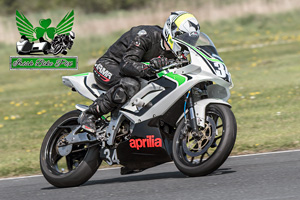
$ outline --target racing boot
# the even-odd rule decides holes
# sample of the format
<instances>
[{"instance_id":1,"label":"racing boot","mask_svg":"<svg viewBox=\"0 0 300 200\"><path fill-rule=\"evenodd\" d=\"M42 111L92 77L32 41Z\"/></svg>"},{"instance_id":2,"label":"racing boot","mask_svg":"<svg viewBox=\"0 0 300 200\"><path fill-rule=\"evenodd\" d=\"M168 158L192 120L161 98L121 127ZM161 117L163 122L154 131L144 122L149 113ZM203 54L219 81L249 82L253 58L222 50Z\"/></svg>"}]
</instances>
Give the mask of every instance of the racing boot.
<instances>
[{"instance_id":1,"label":"racing boot","mask_svg":"<svg viewBox=\"0 0 300 200\"><path fill-rule=\"evenodd\" d=\"M114 93L114 88L113 88L109 90L104 94L103 94L99 97L90 105L88 109L81 114L78 119L79 124L82 125L83 129L89 132L94 133L96 132L96 125L95 123L97 119L101 118L101 120L102 120L101 116L110 112L118 105L114 103L113 102L111 98L112 94L113 91Z\"/></svg>"},{"instance_id":2,"label":"racing boot","mask_svg":"<svg viewBox=\"0 0 300 200\"><path fill-rule=\"evenodd\" d=\"M102 118L100 117L104 114L99 110L99 107L95 101L93 104L88 107L90 108L82 112L78 119L79 124L81 125L83 129L91 133L95 133L96 131L96 126L95 121L96 123L97 118Z\"/></svg>"}]
</instances>

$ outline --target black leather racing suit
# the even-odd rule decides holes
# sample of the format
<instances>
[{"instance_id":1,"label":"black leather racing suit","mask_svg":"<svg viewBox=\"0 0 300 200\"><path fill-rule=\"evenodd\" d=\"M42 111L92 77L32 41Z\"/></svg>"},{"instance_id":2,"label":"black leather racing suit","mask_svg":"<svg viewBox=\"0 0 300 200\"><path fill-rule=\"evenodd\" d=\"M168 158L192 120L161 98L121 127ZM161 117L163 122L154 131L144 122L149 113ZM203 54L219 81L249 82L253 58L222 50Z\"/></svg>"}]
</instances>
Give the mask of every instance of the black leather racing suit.
<instances>
[{"instance_id":1,"label":"black leather racing suit","mask_svg":"<svg viewBox=\"0 0 300 200\"><path fill-rule=\"evenodd\" d=\"M108 91L96 99L94 103L90 107L90 109L97 117L112 111L116 107L123 104L140 90L140 84L136 77L149 77L150 75L142 62L147 62L156 57L163 56L170 59L175 58L174 54L170 51L166 51L164 48L162 34L162 28L158 26L138 26L132 28L121 36L107 51L102 57L97 60L93 70L96 82L98 83L99 87Z\"/></svg>"}]
</instances>

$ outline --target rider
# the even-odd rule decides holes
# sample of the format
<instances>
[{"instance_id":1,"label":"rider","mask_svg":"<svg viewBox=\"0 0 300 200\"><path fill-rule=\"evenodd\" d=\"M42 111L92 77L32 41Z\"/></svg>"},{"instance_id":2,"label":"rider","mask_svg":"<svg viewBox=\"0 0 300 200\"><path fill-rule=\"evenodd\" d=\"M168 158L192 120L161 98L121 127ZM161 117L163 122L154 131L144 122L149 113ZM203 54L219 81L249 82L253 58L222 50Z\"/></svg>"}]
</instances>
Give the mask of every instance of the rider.
<instances>
[{"instance_id":1,"label":"rider","mask_svg":"<svg viewBox=\"0 0 300 200\"><path fill-rule=\"evenodd\" d=\"M51 43L51 50L48 52L56 54L61 53L65 55L67 54L67 49L71 49L73 45L75 37L75 33L72 31L71 30L67 36L67 34L63 34L55 36ZM57 51L56 51L57 46L60 47L65 47L60 50L63 52Z\"/></svg>"},{"instance_id":2,"label":"rider","mask_svg":"<svg viewBox=\"0 0 300 200\"><path fill-rule=\"evenodd\" d=\"M182 51L180 44L173 40L175 37L186 42L190 43L197 40L200 34L200 27L198 22L193 15L183 11L177 11L171 13L165 24L163 29L158 26L140 26L134 27L130 30L122 35L107 51L102 57L97 60L93 70L95 79L99 87L107 92L99 97L90 105L88 109L81 114L78 120L84 130L94 133L96 130L95 121L96 119L122 105L140 90L140 83L137 78L150 78L155 76L155 70L160 69L164 66L168 65L168 59L172 59L176 58L178 53ZM142 63L149 61L152 67Z\"/></svg>"}]
</instances>

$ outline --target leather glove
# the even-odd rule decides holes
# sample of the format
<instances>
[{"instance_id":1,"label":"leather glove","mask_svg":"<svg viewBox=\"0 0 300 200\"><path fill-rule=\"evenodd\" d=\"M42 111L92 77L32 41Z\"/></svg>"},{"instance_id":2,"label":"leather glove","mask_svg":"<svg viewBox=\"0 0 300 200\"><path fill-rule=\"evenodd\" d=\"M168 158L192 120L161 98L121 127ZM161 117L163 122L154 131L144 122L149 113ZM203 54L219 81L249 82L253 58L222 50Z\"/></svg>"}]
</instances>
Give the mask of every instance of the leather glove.
<instances>
[{"instance_id":1,"label":"leather glove","mask_svg":"<svg viewBox=\"0 0 300 200\"><path fill-rule=\"evenodd\" d=\"M159 69L160 69L165 66L168 65L168 59L164 57L156 57L158 58L153 58L150 60L150 64L154 67L152 68Z\"/></svg>"},{"instance_id":2,"label":"leather glove","mask_svg":"<svg viewBox=\"0 0 300 200\"><path fill-rule=\"evenodd\" d=\"M151 77L155 76L156 73L154 69L149 66L145 65L144 64L143 72L144 70L144 75L142 76L150 78Z\"/></svg>"}]
</instances>

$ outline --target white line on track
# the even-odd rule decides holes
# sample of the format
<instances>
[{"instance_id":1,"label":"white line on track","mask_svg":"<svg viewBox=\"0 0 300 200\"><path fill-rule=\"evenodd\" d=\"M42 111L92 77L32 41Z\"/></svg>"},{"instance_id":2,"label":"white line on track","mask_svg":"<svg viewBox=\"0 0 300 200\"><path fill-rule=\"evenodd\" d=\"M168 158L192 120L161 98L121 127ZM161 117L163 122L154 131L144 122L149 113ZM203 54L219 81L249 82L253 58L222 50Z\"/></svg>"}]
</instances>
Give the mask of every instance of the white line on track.
<instances>
[{"instance_id":1,"label":"white line on track","mask_svg":"<svg viewBox=\"0 0 300 200\"><path fill-rule=\"evenodd\" d=\"M270 152L263 153L251 154L241 155L233 156L228 157L230 158L234 158L245 157L256 156L267 155L276 154L287 153L296 152L300 152L300 149L296 149L298 150L288 150L284 151ZM0 181L11 180L15 180L28 178L32 178L44 176L42 175L32 175L30 176L15 177L7 178L1 178ZM104 171L109 170L120 169L120 167L110 167L112 168L107 168L99 169L99 171ZM170 162L168 163L172 163L174 162Z\"/></svg>"},{"instance_id":2,"label":"white line on track","mask_svg":"<svg viewBox=\"0 0 300 200\"><path fill-rule=\"evenodd\" d=\"M30 175L32 176L27 176L17 177L5 178L1 178L0 181L7 180L13 180L22 179L29 178L40 177L44 175Z\"/></svg>"},{"instance_id":3,"label":"white line on track","mask_svg":"<svg viewBox=\"0 0 300 200\"><path fill-rule=\"evenodd\" d=\"M235 156L231 156L228 158L234 158L243 157L254 156L267 155L274 154L287 153L296 152L300 152L300 149L296 150L288 150L284 151L270 152L263 153L251 154L239 155Z\"/></svg>"}]
</instances>

